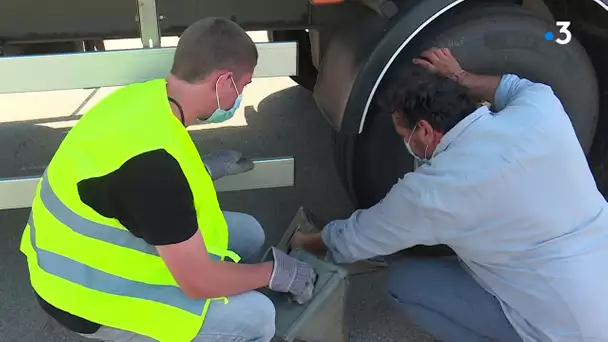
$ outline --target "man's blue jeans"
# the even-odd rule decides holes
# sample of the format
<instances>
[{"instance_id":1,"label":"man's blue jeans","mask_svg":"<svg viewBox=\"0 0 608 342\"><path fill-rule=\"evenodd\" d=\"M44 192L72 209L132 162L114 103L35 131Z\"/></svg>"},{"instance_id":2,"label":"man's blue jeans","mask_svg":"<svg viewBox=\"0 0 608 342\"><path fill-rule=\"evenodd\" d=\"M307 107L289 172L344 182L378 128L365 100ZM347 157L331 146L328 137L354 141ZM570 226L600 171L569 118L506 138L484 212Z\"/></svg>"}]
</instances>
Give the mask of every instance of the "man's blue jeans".
<instances>
[{"instance_id":1,"label":"man's blue jeans","mask_svg":"<svg viewBox=\"0 0 608 342\"><path fill-rule=\"evenodd\" d=\"M394 264L390 266L390 276L388 288L389 295L404 312L410 321L443 342L475 342L482 341L517 342L521 339L506 318L497 299L476 282L466 270L462 268L456 259L438 259L411 259Z\"/></svg>"},{"instance_id":2,"label":"man's blue jeans","mask_svg":"<svg viewBox=\"0 0 608 342\"><path fill-rule=\"evenodd\" d=\"M221 300L215 300L211 303L203 325L198 335L192 342L269 342L275 334L275 308L273 303L264 295L256 291L251 291L235 296L229 296L227 305ZM242 258L241 262L245 262L261 249L264 243L265 237L263 229L256 219L247 214L223 211L229 230L229 249L237 253ZM153 342L154 340L131 332L103 326L95 334L81 335L88 338L114 342Z\"/></svg>"}]
</instances>

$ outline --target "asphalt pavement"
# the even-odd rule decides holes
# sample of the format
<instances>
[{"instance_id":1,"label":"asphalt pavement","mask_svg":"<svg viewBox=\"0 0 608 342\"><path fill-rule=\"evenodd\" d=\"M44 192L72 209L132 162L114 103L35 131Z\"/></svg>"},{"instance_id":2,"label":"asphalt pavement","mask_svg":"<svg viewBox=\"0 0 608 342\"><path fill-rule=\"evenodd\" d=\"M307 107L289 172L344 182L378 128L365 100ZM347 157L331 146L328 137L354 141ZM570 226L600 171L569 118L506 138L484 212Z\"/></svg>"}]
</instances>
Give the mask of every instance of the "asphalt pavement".
<instances>
[{"instance_id":1,"label":"asphalt pavement","mask_svg":"<svg viewBox=\"0 0 608 342\"><path fill-rule=\"evenodd\" d=\"M331 146L331 128L316 107L309 91L295 85L289 78L256 79L245 91L243 104L232 121L222 124L190 127L191 134L201 153L223 148L237 149L251 157L295 156L296 168L294 187L223 193L219 194L222 209L246 212L256 217L264 226L267 237L266 247L277 243L300 206L310 209L323 220L328 220L348 217L353 209L334 170ZM69 129L87 109L114 89L108 88L26 94L0 95L0 178L40 174ZM87 341L61 327L45 315L37 305L30 287L24 257L18 250L19 240L30 209L0 211L0 342L57 341ZM385 290L385 271L351 277L347 313L350 341L432 341L429 337L410 325L401 313L392 307Z\"/></svg>"}]
</instances>

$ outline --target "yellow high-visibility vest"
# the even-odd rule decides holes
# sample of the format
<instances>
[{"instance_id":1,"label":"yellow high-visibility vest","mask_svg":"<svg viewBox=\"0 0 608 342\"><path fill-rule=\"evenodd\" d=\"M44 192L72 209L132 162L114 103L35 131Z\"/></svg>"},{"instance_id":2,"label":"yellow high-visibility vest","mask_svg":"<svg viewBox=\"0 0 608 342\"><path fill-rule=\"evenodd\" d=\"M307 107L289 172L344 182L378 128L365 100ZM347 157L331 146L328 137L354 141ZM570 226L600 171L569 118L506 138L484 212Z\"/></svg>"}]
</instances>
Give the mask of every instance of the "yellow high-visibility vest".
<instances>
[{"instance_id":1,"label":"yellow high-visibility vest","mask_svg":"<svg viewBox=\"0 0 608 342\"><path fill-rule=\"evenodd\" d=\"M127 86L116 91L101 101L83 116L63 140L37 187L30 217L23 234L20 249L27 257L31 283L36 292L47 302L60 309L104 326L127 330L162 341L191 341L202 326L211 299L190 300L180 289L154 247L133 235L117 220L102 216L80 200L77 185L81 180L104 176L116 170L128 160L142 153L163 148L178 161L192 191L200 231L204 238L208 252L216 261L228 257L238 263L239 256L228 250L228 231L226 222L218 203L213 183L188 132L172 112L167 99L165 80L159 79Z\"/></svg>"}]
</instances>

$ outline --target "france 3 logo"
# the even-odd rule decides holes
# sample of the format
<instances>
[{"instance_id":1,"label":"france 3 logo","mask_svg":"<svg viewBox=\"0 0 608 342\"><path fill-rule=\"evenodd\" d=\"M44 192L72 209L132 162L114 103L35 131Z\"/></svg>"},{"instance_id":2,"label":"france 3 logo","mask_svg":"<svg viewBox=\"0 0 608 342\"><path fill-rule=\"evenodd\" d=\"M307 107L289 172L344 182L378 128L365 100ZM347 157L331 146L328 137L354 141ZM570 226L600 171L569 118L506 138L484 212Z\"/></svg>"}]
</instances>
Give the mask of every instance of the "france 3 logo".
<instances>
[{"instance_id":1,"label":"france 3 logo","mask_svg":"<svg viewBox=\"0 0 608 342\"><path fill-rule=\"evenodd\" d=\"M556 25L559 29L559 35L556 35L552 32L548 30L545 34L545 39L549 41L554 41L559 44L562 45L568 44L572 38L572 34L569 28L572 22L568 21L556 21Z\"/></svg>"}]
</instances>

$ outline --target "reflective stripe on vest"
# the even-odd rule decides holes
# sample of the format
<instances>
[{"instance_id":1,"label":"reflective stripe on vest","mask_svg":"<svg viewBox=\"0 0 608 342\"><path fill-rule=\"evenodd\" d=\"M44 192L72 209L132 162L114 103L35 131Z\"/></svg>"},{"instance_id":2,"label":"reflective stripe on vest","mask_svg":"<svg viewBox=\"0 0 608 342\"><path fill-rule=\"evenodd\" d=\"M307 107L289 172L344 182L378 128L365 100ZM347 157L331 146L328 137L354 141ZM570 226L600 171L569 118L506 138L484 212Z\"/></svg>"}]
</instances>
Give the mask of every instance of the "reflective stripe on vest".
<instances>
[{"instance_id":1,"label":"reflective stripe on vest","mask_svg":"<svg viewBox=\"0 0 608 342\"><path fill-rule=\"evenodd\" d=\"M206 301L205 299L195 300L188 298L179 287L168 285L155 285L131 280L104 272L58 254L39 248L36 243L34 218L31 213L28 223L30 227L30 242L38 257L38 266L46 272L87 288L111 294L149 300L173 306L197 315L202 315ZM158 255L155 248L133 235L128 231L119 229L94 222L78 215L62 203L52 189L45 174L41 181L40 198L47 210L62 223L75 232L91 238L154 255ZM210 257L218 262L222 257L209 253Z\"/></svg>"},{"instance_id":2,"label":"reflective stripe on vest","mask_svg":"<svg viewBox=\"0 0 608 342\"><path fill-rule=\"evenodd\" d=\"M91 238L101 240L116 245L136 250L145 253L153 255L158 255L154 246L148 244L143 240L135 236L126 230L119 229L92 221L78 215L69 208L60 200L51 187L46 172L41 179L40 199L49 212L63 224L67 226L75 232Z\"/></svg>"}]
</instances>

